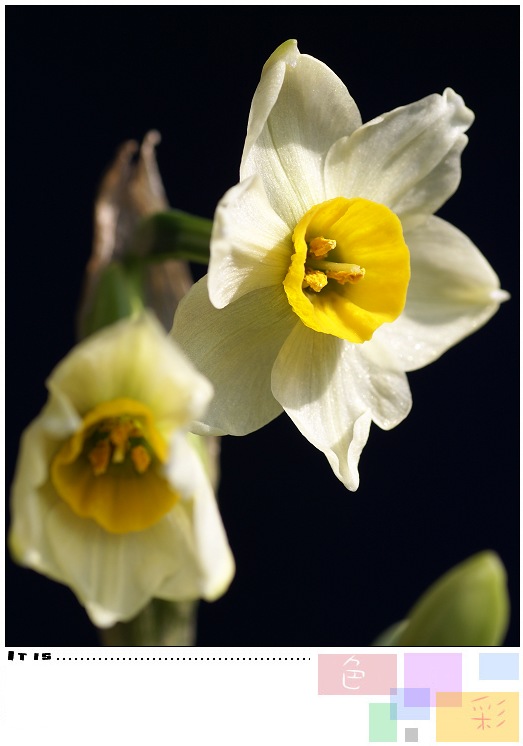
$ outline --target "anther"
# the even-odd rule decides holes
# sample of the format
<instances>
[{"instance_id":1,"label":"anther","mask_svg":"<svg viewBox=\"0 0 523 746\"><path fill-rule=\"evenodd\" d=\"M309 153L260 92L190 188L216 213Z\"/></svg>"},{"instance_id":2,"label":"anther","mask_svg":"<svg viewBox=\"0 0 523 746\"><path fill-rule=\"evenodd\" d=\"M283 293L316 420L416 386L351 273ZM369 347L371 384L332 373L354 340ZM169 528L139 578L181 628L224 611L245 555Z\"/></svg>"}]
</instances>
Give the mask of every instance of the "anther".
<instances>
[{"instance_id":1,"label":"anther","mask_svg":"<svg viewBox=\"0 0 523 746\"><path fill-rule=\"evenodd\" d=\"M143 445L140 444L135 446L131 450L131 459L136 470L140 475L146 472L151 462L151 457L147 450Z\"/></svg>"},{"instance_id":2,"label":"anther","mask_svg":"<svg viewBox=\"0 0 523 746\"><path fill-rule=\"evenodd\" d=\"M319 236L311 240L309 244L309 254L311 254L317 258L322 258L326 256L332 250L336 247L336 240L332 239L327 239L321 236Z\"/></svg>"},{"instance_id":3,"label":"anther","mask_svg":"<svg viewBox=\"0 0 523 746\"><path fill-rule=\"evenodd\" d=\"M305 268L305 274L303 282L303 287L307 288L307 287L311 288L314 292L319 292L327 285L328 281L326 274L324 272L306 267Z\"/></svg>"},{"instance_id":4,"label":"anther","mask_svg":"<svg viewBox=\"0 0 523 746\"><path fill-rule=\"evenodd\" d=\"M98 442L91 450L88 454L88 458L91 465L94 476L100 476L106 473L111 456L111 446L107 439L103 439Z\"/></svg>"}]
</instances>

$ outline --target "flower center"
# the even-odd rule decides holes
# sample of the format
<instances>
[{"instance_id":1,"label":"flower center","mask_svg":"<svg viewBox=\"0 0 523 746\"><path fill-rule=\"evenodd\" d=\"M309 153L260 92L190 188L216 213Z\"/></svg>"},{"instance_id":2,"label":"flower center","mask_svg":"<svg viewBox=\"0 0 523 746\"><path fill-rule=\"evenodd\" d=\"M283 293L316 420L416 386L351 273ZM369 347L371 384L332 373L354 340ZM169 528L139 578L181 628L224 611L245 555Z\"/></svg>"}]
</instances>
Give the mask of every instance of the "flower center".
<instances>
[{"instance_id":1,"label":"flower center","mask_svg":"<svg viewBox=\"0 0 523 746\"><path fill-rule=\"evenodd\" d=\"M79 430L65 443L54 457L51 468L51 480L57 492L78 516L93 519L107 531L117 534L143 530L158 522L173 506L179 497L161 473L160 467L167 459L167 443L155 427L152 413L148 407L132 399L117 399L98 405L87 413Z\"/></svg>"},{"instance_id":2,"label":"flower center","mask_svg":"<svg viewBox=\"0 0 523 746\"><path fill-rule=\"evenodd\" d=\"M92 428L92 432L88 434L84 444L84 453L91 465L92 471L95 476L105 475L110 464L123 464L128 457L138 475L145 473L150 466L153 456L151 447L144 436L142 423L138 418L127 415L103 420Z\"/></svg>"},{"instance_id":3,"label":"flower center","mask_svg":"<svg viewBox=\"0 0 523 746\"><path fill-rule=\"evenodd\" d=\"M339 197L312 207L297 224L293 234L295 252L283 284L290 304L305 325L314 330L357 343L367 341L381 324L395 320L404 308L410 275L410 260L408 248L404 242L400 220L386 206L360 198L347 199Z\"/></svg>"}]
</instances>

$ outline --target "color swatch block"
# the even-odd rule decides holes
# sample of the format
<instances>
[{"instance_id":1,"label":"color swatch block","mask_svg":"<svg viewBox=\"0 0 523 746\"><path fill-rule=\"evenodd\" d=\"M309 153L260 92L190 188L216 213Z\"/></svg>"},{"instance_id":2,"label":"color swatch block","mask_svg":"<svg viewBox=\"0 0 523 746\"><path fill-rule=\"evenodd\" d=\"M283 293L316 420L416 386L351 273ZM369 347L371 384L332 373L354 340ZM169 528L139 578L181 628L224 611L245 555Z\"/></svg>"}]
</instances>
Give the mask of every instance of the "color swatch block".
<instances>
[{"instance_id":1,"label":"color swatch block","mask_svg":"<svg viewBox=\"0 0 523 746\"><path fill-rule=\"evenodd\" d=\"M462 707L442 707L438 704L436 708L436 742L442 742L496 743L513 742L519 742L519 694L515 692L504 693L496 692L462 692Z\"/></svg>"},{"instance_id":2,"label":"color swatch block","mask_svg":"<svg viewBox=\"0 0 523 746\"><path fill-rule=\"evenodd\" d=\"M436 692L459 692L462 688L462 657L460 653L416 653L412 654L406 653L404 657L404 681L405 689L430 689L430 706L436 706Z\"/></svg>"},{"instance_id":3,"label":"color swatch block","mask_svg":"<svg viewBox=\"0 0 523 746\"><path fill-rule=\"evenodd\" d=\"M395 717L391 718L391 710L392 706L387 703L371 703L369 706L369 743L378 743L397 742L397 723Z\"/></svg>"},{"instance_id":4,"label":"color swatch block","mask_svg":"<svg viewBox=\"0 0 523 746\"><path fill-rule=\"evenodd\" d=\"M519 680L519 654L515 653L479 653L479 680Z\"/></svg>"},{"instance_id":5,"label":"color swatch block","mask_svg":"<svg viewBox=\"0 0 523 746\"><path fill-rule=\"evenodd\" d=\"M390 694L390 689L397 687L397 656L393 654L318 654L318 694L334 695L339 694L345 695Z\"/></svg>"},{"instance_id":6,"label":"color swatch block","mask_svg":"<svg viewBox=\"0 0 523 746\"><path fill-rule=\"evenodd\" d=\"M430 689L409 689L393 688L390 695L391 707L393 704L397 720L430 720Z\"/></svg>"}]
</instances>

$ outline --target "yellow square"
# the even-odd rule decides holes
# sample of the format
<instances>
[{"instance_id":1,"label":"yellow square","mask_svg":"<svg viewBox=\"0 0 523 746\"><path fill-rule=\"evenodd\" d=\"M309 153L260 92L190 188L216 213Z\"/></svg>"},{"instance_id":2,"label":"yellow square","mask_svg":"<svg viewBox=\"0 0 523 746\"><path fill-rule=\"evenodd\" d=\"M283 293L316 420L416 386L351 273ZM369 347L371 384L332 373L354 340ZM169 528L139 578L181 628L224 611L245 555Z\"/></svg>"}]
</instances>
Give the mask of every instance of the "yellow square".
<instances>
[{"instance_id":1,"label":"yellow square","mask_svg":"<svg viewBox=\"0 0 523 746\"><path fill-rule=\"evenodd\" d=\"M470 742L474 743L501 742L519 742L519 694L515 692L462 692L462 698L461 707L451 706L440 706L436 699L436 742Z\"/></svg>"}]
</instances>

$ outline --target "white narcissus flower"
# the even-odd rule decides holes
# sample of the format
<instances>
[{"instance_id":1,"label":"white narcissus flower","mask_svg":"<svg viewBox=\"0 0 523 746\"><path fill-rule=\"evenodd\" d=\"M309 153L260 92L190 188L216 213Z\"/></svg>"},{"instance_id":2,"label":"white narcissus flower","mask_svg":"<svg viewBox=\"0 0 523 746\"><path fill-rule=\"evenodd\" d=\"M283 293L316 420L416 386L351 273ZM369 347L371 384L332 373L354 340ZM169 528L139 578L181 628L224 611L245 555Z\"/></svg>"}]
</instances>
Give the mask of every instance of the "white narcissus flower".
<instances>
[{"instance_id":1,"label":"white narcissus flower","mask_svg":"<svg viewBox=\"0 0 523 746\"><path fill-rule=\"evenodd\" d=\"M193 367L151 314L123 321L98 332L74 348L54 370L48 380L49 399L41 413L24 433L12 490L12 519L9 542L15 560L71 587L97 627L107 627L135 616L153 597L174 601L201 598L213 600L226 590L234 574L234 563L210 483L186 426L193 418L202 416L212 395L212 386Z\"/></svg>"},{"instance_id":2,"label":"white narcissus flower","mask_svg":"<svg viewBox=\"0 0 523 746\"><path fill-rule=\"evenodd\" d=\"M344 85L325 64L299 52L293 39L278 47L266 64L252 103L238 184L226 193L216 210L208 275L193 287L176 312L172 333L195 364L213 383L216 395L205 417L196 424L195 432L243 435L260 428L285 410L308 440L325 453L337 477L352 491L359 487L358 463L372 421L386 430L404 420L412 404L406 373L426 365L488 321L506 297L492 268L466 235L433 214L452 194L460 181L460 156L473 115L451 89L392 111L362 126L359 111Z\"/></svg>"}]
</instances>

